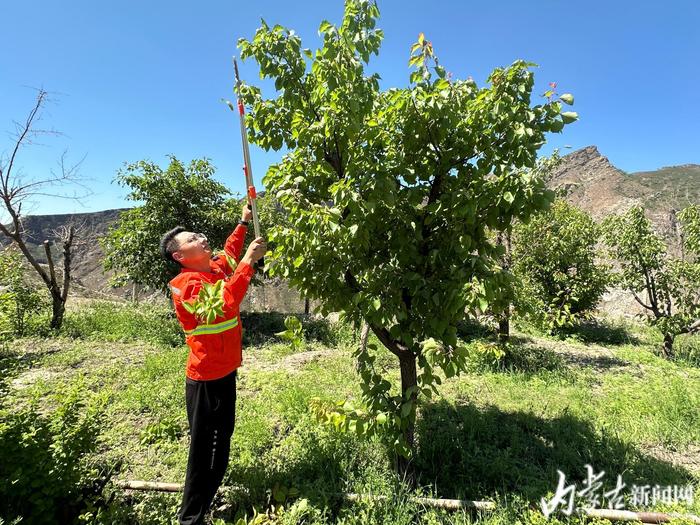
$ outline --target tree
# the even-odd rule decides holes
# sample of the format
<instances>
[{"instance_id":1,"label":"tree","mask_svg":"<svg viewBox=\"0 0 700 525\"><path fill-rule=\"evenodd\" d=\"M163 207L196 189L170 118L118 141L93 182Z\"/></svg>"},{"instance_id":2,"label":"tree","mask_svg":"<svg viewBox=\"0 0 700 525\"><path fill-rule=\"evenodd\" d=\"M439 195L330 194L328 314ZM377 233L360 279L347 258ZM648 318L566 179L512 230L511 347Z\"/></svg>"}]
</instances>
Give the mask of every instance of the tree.
<instances>
[{"instance_id":1,"label":"tree","mask_svg":"<svg viewBox=\"0 0 700 525\"><path fill-rule=\"evenodd\" d=\"M23 205L30 203L36 198L44 196L56 196L80 201L91 193L82 183L78 175L78 169L82 160L72 166L66 165L66 152L60 157L60 174L52 172L46 176L24 177L17 167L18 154L25 146L33 144L39 135L59 135L57 131L40 129L35 126L40 119L42 110L48 100L48 93L41 88L37 94L36 102L23 123L15 122L15 139L8 156L0 160L0 196L6 215L0 215L0 234L17 247L48 289L52 300L52 316L50 324L52 329L59 329L62 324L70 286L71 268L71 258L77 237L75 225L70 225L58 232L55 239L43 241L47 262L47 268L43 267L26 243L26 233L23 227ZM86 190L80 195L74 194L57 193L54 188L67 185L80 186ZM51 246L57 240L60 246L62 259L62 271L57 271Z\"/></svg>"},{"instance_id":2,"label":"tree","mask_svg":"<svg viewBox=\"0 0 700 525\"><path fill-rule=\"evenodd\" d=\"M518 284L516 288L516 306L519 313L543 329L552 332L564 327L571 327L584 318L589 317L605 292L610 280L609 266L596 261L597 255L596 246L600 237L600 229L590 215L562 199L558 199L549 210L537 214L526 224L518 224L514 229L513 252L513 268Z\"/></svg>"},{"instance_id":3,"label":"tree","mask_svg":"<svg viewBox=\"0 0 700 525\"><path fill-rule=\"evenodd\" d=\"M636 300L647 312L650 325L658 327L663 335L663 355L668 358L674 357L673 345L676 336L687 333L692 334L700 332L700 206L691 205L677 215L680 223L682 248L680 257L673 257L668 254L668 248L660 236L653 230L651 222L646 216L643 206L634 206L623 214L606 217L603 222L604 238L610 256L618 262L619 268L615 275L615 282L631 292Z\"/></svg>"},{"instance_id":4,"label":"tree","mask_svg":"<svg viewBox=\"0 0 700 525\"><path fill-rule=\"evenodd\" d=\"M151 161L143 160L128 164L120 170L116 178L117 183L130 189L127 199L143 204L121 213L119 220L100 241L105 252L103 263L104 269L116 271L112 281L113 285L122 285L131 280L147 288L167 291L167 283L178 271L177 267L162 260L159 250L159 241L162 234L178 225L193 231L205 232L212 247L221 247L236 225L244 201L226 197L230 192L224 185L214 179L215 168L208 159L195 159L186 165L171 154L169 164L165 170ZM261 225L267 227L270 221L279 220L280 209L261 193L259 197Z\"/></svg>"},{"instance_id":5,"label":"tree","mask_svg":"<svg viewBox=\"0 0 700 525\"><path fill-rule=\"evenodd\" d=\"M324 44L315 52L302 48L299 36L279 25L270 28L264 21L252 40L238 40L242 58L254 57L262 77L274 79L277 94L265 99L257 86L243 85L242 95L248 110L249 140L265 149L288 149L280 163L270 166L263 180L266 190L276 195L288 213L289 226L271 228L268 237L276 243L269 258L270 273L284 276L306 296L321 300L320 312L338 311L357 328L364 319L382 344L397 357L402 380L398 394L392 394L390 382L372 368L377 346L368 343L366 352L359 354L364 406L356 409L350 404L325 411L327 418L359 433L385 435L396 451L399 472L410 475L409 458L414 445L414 425L418 396L428 396L440 380L437 369L451 376L464 367L466 349L458 345L456 325L467 309L494 300L499 274L490 275L490 258L503 252L486 240L485 229L528 216L547 204L549 195L542 182L521 171L535 164L537 151L545 142L545 132L559 131L577 115L562 111L562 103L574 102L569 94L555 100L550 90L543 104L530 105L534 80L529 63L519 60L490 74L487 87L478 88L475 81L452 79L435 57L431 43L421 34L411 49L410 87L379 90L379 75L365 75L364 66L379 49L383 31L375 27L379 12L376 4L365 0L347 0L341 26L323 20L319 29Z\"/></svg>"},{"instance_id":6,"label":"tree","mask_svg":"<svg viewBox=\"0 0 700 525\"><path fill-rule=\"evenodd\" d=\"M513 229L528 222L531 216L525 216L522 222L505 220L498 223L496 227L488 231L487 238L496 243L502 253L499 259L495 261L494 271L500 273L502 278L498 281L502 289L496 294L497 300L493 301L487 306L488 310L496 319L498 323L497 333L499 342L504 344L508 342L510 335L510 323L514 310L513 306L523 285L522 280L515 275L513 269ZM561 159L556 148L550 156L538 158L535 166L524 171L518 179L523 184L529 184L529 179L536 178L546 182L550 180ZM550 201L548 200L541 214L550 210ZM554 193L550 192L547 197L553 197ZM526 188L521 188L522 192ZM556 85L552 84L552 88Z\"/></svg>"}]
</instances>

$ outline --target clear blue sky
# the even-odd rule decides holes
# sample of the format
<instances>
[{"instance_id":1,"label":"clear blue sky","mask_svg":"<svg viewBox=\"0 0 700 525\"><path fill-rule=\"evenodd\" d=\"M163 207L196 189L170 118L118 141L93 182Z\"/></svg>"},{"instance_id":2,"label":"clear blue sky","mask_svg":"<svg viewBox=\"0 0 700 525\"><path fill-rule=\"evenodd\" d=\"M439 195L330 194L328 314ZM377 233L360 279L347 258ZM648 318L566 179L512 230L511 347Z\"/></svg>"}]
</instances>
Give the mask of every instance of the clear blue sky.
<instances>
[{"instance_id":1,"label":"clear blue sky","mask_svg":"<svg viewBox=\"0 0 700 525\"><path fill-rule=\"evenodd\" d=\"M251 37L262 19L295 29L308 48L318 46L317 27L323 18L339 23L343 7L342 0L306 1L251 0L246 2L158 0L109 2L36 0L32 2L2 2L3 51L0 55L0 131L12 131L11 120L22 120L34 102L33 86L60 93L48 108L43 124L66 133L22 152L20 163L27 175L52 170L65 147L74 161L87 154L81 170L96 194L84 204L46 197L33 206L34 214L91 211L126 206L125 191L111 182L122 163L147 158L165 166L170 152L182 160L206 156L217 166L217 176L235 192L244 192L238 121L219 99L233 97L231 57L238 37ZM381 73L383 87L407 85L408 48L421 30L431 39L442 64L457 77L473 76L481 85L493 67L507 65L519 57L540 64L535 74L538 95L554 80L560 92L573 92L580 121L551 136L543 152L570 144L574 149L594 144L617 166L629 172L687 163L700 163L700 65L700 3L696 0L643 1L467 0L380 0L380 25L386 34L379 57L374 57L370 68ZM278 158L254 148L252 159L257 189L267 166ZM245 62L241 73L246 80L260 83L254 61ZM0 137L0 151L6 151L11 143L5 132Z\"/></svg>"}]
</instances>

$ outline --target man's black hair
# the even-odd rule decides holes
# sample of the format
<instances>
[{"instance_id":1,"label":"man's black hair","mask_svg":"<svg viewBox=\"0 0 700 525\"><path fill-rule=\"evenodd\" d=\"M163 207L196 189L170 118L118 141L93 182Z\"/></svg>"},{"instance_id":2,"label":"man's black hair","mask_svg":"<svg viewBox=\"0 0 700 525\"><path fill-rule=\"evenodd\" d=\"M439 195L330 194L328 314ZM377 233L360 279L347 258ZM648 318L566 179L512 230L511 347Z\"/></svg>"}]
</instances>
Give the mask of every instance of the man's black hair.
<instances>
[{"instance_id":1,"label":"man's black hair","mask_svg":"<svg viewBox=\"0 0 700 525\"><path fill-rule=\"evenodd\" d=\"M176 235L186 230L187 229L181 226L177 226L164 234L161 238L160 243L160 251L162 256L166 261L178 263L172 256L173 252L178 249L178 244L175 240Z\"/></svg>"}]
</instances>

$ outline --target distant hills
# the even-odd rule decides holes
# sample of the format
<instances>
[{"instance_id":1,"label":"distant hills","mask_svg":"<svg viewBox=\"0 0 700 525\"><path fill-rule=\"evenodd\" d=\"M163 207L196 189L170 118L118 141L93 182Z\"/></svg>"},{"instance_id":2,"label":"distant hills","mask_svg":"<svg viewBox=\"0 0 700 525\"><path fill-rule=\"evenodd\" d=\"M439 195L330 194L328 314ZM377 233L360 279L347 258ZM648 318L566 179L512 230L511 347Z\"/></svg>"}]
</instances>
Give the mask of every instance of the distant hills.
<instances>
[{"instance_id":1,"label":"distant hills","mask_svg":"<svg viewBox=\"0 0 700 525\"><path fill-rule=\"evenodd\" d=\"M598 220L612 213L622 213L634 205L643 205L656 230L665 237L672 247L677 243L677 223L675 216L678 211L692 203L700 203L700 164L687 164L679 166L664 167L654 171L627 173L617 168L592 145L562 157L561 164L548 182L549 188L564 190L568 201L586 211Z\"/></svg>"},{"instance_id":2,"label":"distant hills","mask_svg":"<svg viewBox=\"0 0 700 525\"><path fill-rule=\"evenodd\" d=\"M674 240L675 212L692 203L700 203L700 165L693 164L665 167L652 171L627 173L617 168L592 145L564 156L559 167L548 182L549 188L565 191L567 200L590 213L594 218L599 219L611 213L619 213L636 204L644 205L656 228L669 240ZM92 294L115 293L123 295L131 290L112 290L108 283L108 276L104 275L101 264L102 252L98 240L118 218L123 208L90 213L27 216L24 220L28 240L39 261L46 262L42 244L43 240L51 237L51 230L75 220L84 225L88 233L83 245L76 250L74 273L76 293Z\"/></svg>"},{"instance_id":3,"label":"distant hills","mask_svg":"<svg viewBox=\"0 0 700 525\"><path fill-rule=\"evenodd\" d=\"M129 208L122 208L96 212L67 214L37 215L31 215L24 217L23 222L26 240L31 252L41 264L47 264L43 241L47 239L55 239L53 231L65 225L72 223L79 227L84 232L75 249L72 275L73 279L72 290L82 295L93 294L122 294L126 290L116 290L110 287L108 282L109 276L102 271L102 260L103 254L98 239L106 234L110 225L116 222L120 213ZM55 261L61 261L60 246L52 246L52 255ZM0 237L0 246L7 243L6 239Z\"/></svg>"}]
</instances>

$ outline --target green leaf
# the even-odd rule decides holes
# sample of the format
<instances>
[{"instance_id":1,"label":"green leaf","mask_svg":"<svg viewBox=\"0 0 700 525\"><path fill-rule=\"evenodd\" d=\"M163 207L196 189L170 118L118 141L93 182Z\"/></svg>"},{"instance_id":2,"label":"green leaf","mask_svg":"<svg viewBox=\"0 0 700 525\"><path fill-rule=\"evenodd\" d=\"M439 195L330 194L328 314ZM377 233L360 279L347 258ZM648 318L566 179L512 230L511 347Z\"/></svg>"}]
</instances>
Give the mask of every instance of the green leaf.
<instances>
[{"instance_id":1,"label":"green leaf","mask_svg":"<svg viewBox=\"0 0 700 525\"><path fill-rule=\"evenodd\" d=\"M564 123L566 124L571 123L577 120L579 115L575 112L562 112L561 115Z\"/></svg>"},{"instance_id":2,"label":"green leaf","mask_svg":"<svg viewBox=\"0 0 700 525\"><path fill-rule=\"evenodd\" d=\"M486 312L488 310L489 304L488 300L486 298L482 297L480 298L479 299L479 307L482 312Z\"/></svg>"},{"instance_id":3,"label":"green leaf","mask_svg":"<svg viewBox=\"0 0 700 525\"><path fill-rule=\"evenodd\" d=\"M328 21L324 20L325 21L322 21L319 27L319 34L328 32L329 30L333 28L333 24Z\"/></svg>"},{"instance_id":4,"label":"green leaf","mask_svg":"<svg viewBox=\"0 0 700 525\"><path fill-rule=\"evenodd\" d=\"M574 96L571 94L567 93L560 95L560 100L568 105L573 105L574 101Z\"/></svg>"}]
</instances>

